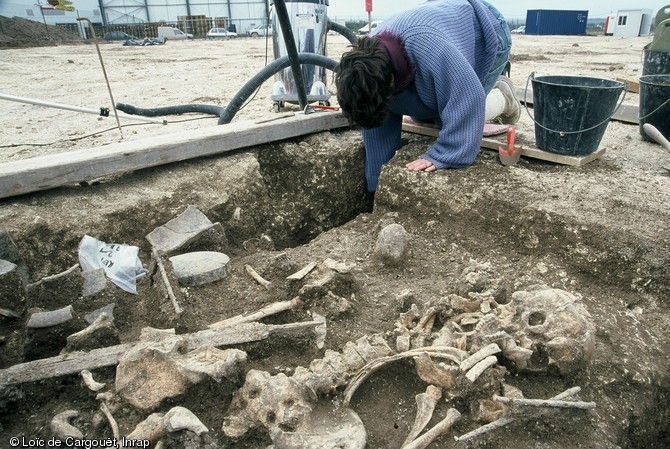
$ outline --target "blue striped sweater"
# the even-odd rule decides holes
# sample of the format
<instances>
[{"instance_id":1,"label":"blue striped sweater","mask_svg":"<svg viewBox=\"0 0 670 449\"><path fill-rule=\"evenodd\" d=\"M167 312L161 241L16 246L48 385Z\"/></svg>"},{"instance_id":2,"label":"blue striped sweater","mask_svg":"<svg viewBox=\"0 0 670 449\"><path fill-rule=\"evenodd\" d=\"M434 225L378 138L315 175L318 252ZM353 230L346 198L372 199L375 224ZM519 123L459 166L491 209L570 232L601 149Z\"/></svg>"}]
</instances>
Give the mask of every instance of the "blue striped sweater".
<instances>
[{"instance_id":1,"label":"blue striped sweater","mask_svg":"<svg viewBox=\"0 0 670 449\"><path fill-rule=\"evenodd\" d=\"M382 166L391 159L401 145L402 115L408 115L420 120L437 119L443 124L436 142L421 157L430 161L438 168L451 168L464 167L473 163L480 149L484 117L486 95L482 83L494 62L497 53L499 22L480 0L441 0L428 2L416 8L393 16L379 25L372 35L388 32L400 37L408 56L416 71L413 85L393 95L389 118L380 127L361 130L366 150L366 176L369 191L375 191Z\"/></svg>"}]
</instances>

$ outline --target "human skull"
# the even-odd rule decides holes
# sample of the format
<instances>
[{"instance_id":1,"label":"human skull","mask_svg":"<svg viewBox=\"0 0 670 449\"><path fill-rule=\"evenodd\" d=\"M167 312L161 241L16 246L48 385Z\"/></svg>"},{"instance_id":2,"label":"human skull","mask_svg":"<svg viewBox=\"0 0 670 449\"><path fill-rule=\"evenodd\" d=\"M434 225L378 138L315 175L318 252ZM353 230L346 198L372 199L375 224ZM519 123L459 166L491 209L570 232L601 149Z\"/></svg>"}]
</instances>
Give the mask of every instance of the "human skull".
<instances>
[{"instance_id":1,"label":"human skull","mask_svg":"<svg viewBox=\"0 0 670 449\"><path fill-rule=\"evenodd\" d=\"M509 345L508 350L511 352L520 348L534 351L527 361L525 369L536 372L550 371L555 367L563 375L578 369L591 359L595 350L595 325L590 315L583 305L579 303L574 295L562 290L544 287L536 290L514 292L510 303L500 307L498 316L502 330L513 338L516 344Z\"/></svg>"}]
</instances>

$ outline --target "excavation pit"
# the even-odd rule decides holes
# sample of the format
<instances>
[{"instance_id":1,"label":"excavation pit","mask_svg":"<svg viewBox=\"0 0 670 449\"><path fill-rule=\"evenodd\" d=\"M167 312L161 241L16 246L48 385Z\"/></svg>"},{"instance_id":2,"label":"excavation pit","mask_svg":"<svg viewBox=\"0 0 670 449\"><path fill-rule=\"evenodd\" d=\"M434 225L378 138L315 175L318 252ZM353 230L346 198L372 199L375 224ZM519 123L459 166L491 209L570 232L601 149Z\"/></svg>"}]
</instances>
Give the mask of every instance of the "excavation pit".
<instances>
[{"instance_id":1,"label":"excavation pit","mask_svg":"<svg viewBox=\"0 0 670 449\"><path fill-rule=\"evenodd\" d=\"M452 307L434 318L434 330L458 315L464 328L476 330L477 316L514 304L513 293L544 285L573 294L595 323L595 349L589 362L569 373L529 373L497 353L498 365L449 399L446 388L430 426L455 407L463 416L451 433L437 440L435 447L462 448L454 439L481 426L478 399L490 399L498 378L522 390L526 398L546 399L579 385L579 400L596 402L595 410L552 411L516 422L467 443L467 447L530 447L575 448L575 442L594 448L668 448L668 333L670 190L666 153L656 145L639 141L637 126L612 121L603 140L607 153L585 167L568 167L524 158L514 167L501 167L496 154L484 149L472 167L429 174L408 173L403 165L421 154L434 139L405 133L403 149L383 171L379 190L372 199L363 188L361 135L356 130L336 129L230 152L112 175L0 200L0 226L15 244L16 276L1 287L28 279L31 293L12 301L11 308L26 308L19 317L1 316L0 368L56 355L70 343L66 337L88 325L86 314L110 305L120 344L139 340L142 328L174 329L179 336L201 331L213 323L280 304L288 309L259 321L273 327L325 318L327 334L285 334L233 346L247 353L246 371L253 369L288 377L326 356L326 350L337 352L367 335L382 334L395 350L398 338L396 323L404 316L416 326L422 314L411 320L414 303L420 313L436 303ZM240 372L218 382L210 377L148 410L140 410L115 393L116 367L92 368L92 375L113 398L107 402L124 436L153 412L167 413L177 406L188 408L209 430L205 437L178 431L163 438L167 447L204 447L213 441L221 447L266 448L271 442L269 430L256 427L237 439L225 435L221 424L245 378ZM17 435L49 440L51 418L72 408L80 414L70 422L89 438L113 435L94 392L82 385L82 375L71 374L6 386L0 390L1 440ZM400 447L414 419L415 395L426 391L426 382L418 376L412 357L393 362L371 375L356 392L350 404L366 427L369 447ZM231 271L219 281L196 287L178 285L166 257L162 260L182 314L176 314L145 235L193 207L199 209L211 222L221 224L179 251L219 251L230 256ZM84 234L107 242L139 246L139 257L152 274L138 282L137 296L109 284L98 294L84 296L76 251ZM372 256L380 230L393 223L403 226L409 245L399 265L387 266ZM163 50L107 48L111 68L111 54L120 54L124 68L152 60L178 71L174 56L156 51L184 51L190 59L201 42L188 47L175 43ZM49 330L26 329L30 309L59 310L72 304L73 319ZM40 135L30 129L67 128L71 116L37 116L16 136ZM511 71L522 75L554 60L530 55ZM578 40L595 64L612 66L610 57L589 48L599 37ZM81 45L70 50L72 61L59 69L81 71L80 61L92 50ZM169 87L154 93L145 85L144 103L164 94L167 102L187 102L198 96L176 99ZM339 405L344 384L320 396L320 405ZM531 367L548 366L547 348L536 347ZM114 346L114 334L100 333L94 341ZM574 55L573 37L555 39ZM530 120L522 116L519 137L533 128ZM10 113L12 130L25 110ZM300 307L286 304L298 296L308 300ZM230 83L233 91L216 94L228 99L240 84ZM276 423L282 416L270 411L265 417ZM251 57L260 61L263 53L256 48ZM639 64L639 51L631 51L632 61ZM544 325L534 314L530 326ZM247 266L270 285L259 283ZM176 344L177 357L187 348ZM137 81L130 72L122 78Z\"/></svg>"},{"instance_id":2,"label":"excavation pit","mask_svg":"<svg viewBox=\"0 0 670 449\"><path fill-rule=\"evenodd\" d=\"M578 209L573 203L554 201L551 213L538 205L541 198L565 195L560 187L533 198L534 183L546 185L549 179L571 178L571 188L612 174L614 166L607 162L579 172L531 163L514 171L503 170L493 155L484 153L471 169L418 176L403 169L404 163L427 145L430 138L407 134L406 148L386 167L374 201L364 190L360 138L356 131L334 130L227 154L188 161L105 178L90 186L69 186L4 200L2 221L28 270L32 287L26 297L26 313L19 318L3 317L3 366L58 355L68 334L86 326L81 316L112 302L114 321L122 341L135 341L143 327L174 328L180 333L195 332L227 317L248 313L301 294L310 298L309 304L263 320L274 325L307 320L314 311L327 318L328 328L324 349L336 350L363 336L382 331L392 343L393 323L414 303L422 307L435 300L457 294L465 298L483 298L494 307L510 307L512 293L541 284L575 293L597 324L595 355L588 365L566 376L528 374L508 362L509 383L519 386L527 397L547 398L574 384L582 387L581 398L599 404L593 412L571 411L530 427L518 422L480 441L498 441L498 447L512 447L512 442L552 441L552 447L571 447L575 437L596 447L637 447L638 443L661 448L667 441L668 419L659 399L667 396L667 301L667 254L658 249L668 242L651 237L651 228L620 229L625 220L612 223ZM167 268L182 314L176 314L157 271L139 282L137 296L111 286L93 297L82 297L77 265L77 248L83 234L93 235L103 241L136 245L143 263L149 267L152 249L145 236L190 208L195 206L213 223L220 223L223 233L205 234L179 251L223 251L231 257L231 272L218 282L196 287L180 286ZM361 415L371 446L394 447L407 432L413 416L413 398L422 388L411 363L405 360L371 378L351 405ZM17 410L3 426L9 434L34 431L46 438L49 429L40 431L25 416L39 414L48 419L72 400L82 404L81 424L92 418L94 400L83 397L76 374L6 387L3 391L4 414ZM256 369L289 374L323 356L311 337L284 337L239 345ZM223 443L231 441L217 429L231 399L222 396L215 407L206 403L213 394L230 395L238 386L206 382L162 404L157 410L185 404L212 430L209 436ZM409 249L400 266L386 266L372 255L378 232L391 222L404 226L410 237ZM26 330L24 317L31 306L50 310L72 304L75 312L67 327ZM285 279L312 262L318 265L328 258L352 267L346 274L321 279L314 268L312 293L305 293L306 282ZM453 430L461 435L476 427L475 415L464 398L452 400L468 415ZM238 441L239 447L261 447L269 442L268 435L256 430ZM527 318L530 327L539 328L547 319L545 312L537 310ZM130 430L139 418L135 412L116 416ZM94 371L99 380L114 384L113 368ZM668 213L661 206L647 222L659 226ZM246 265L273 285L268 289L249 275ZM546 365L546 354L538 347L531 364ZM437 413L446 413L447 403L440 402ZM451 447L450 437L441 443Z\"/></svg>"}]
</instances>

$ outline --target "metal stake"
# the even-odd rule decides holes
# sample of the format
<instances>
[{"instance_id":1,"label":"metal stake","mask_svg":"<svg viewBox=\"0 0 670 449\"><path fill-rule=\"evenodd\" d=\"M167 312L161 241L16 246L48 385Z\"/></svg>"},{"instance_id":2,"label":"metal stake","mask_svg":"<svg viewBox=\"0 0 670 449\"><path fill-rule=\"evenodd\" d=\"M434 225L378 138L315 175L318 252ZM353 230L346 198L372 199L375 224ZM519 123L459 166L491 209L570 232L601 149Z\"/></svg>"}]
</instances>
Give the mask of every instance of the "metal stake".
<instances>
[{"instance_id":1,"label":"metal stake","mask_svg":"<svg viewBox=\"0 0 670 449\"><path fill-rule=\"evenodd\" d=\"M104 63L92 22L87 18L82 17L75 19L78 21L87 21L92 35L102 68L102 69L107 86L117 124L122 139L124 138L119 118L108 77L105 68Z\"/></svg>"}]
</instances>

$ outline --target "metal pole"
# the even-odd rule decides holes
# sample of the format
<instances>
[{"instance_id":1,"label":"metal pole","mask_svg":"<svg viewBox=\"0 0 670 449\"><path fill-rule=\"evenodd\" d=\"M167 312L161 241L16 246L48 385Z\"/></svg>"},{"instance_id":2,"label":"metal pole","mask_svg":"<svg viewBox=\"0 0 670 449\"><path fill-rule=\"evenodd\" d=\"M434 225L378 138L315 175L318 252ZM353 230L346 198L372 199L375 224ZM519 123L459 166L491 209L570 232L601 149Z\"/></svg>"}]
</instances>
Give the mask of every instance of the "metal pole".
<instances>
[{"instance_id":1,"label":"metal pole","mask_svg":"<svg viewBox=\"0 0 670 449\"><path fill-rule=\"evenodd\" d=\"M124 138L119 118L108 77L105 68L104 63L92 22L87 18L77 18L76 21L86 21L90 24L91 32L99 58L111 101L118 128L120 132L122 138Z\"/></svg>"},{"instance_id":2,"label":"metal pole","mask_svg":"<svg viewBox=\"0 0 670 449\"><path fill-rule=\"evenodd\" d=\"M47 38L48 40L49 38L49 31L45 16L42 8L41 1L38 0L38 1L37 5L40 10L43 20L45 27Z\"/></svg>"},{"instance_id":3,"label":"metal pole","mask_svg":"<svg viewBox=\"0 0 670 449\"><path fill-rule=\"evenodd\" d=\"M299 61L297 49L290 22L286 5L284 0L275 0L275 12L280 24L290 63L292 72L296 85L299 101L300 109L304 110L308 103L301 66Z\"/></svg>"},{"instance_id":4,"label":"metal pole","mask_svg":"<svg viewBox=\"0 0 670 449\"><path fill-rule=\"evenodd\" d=\"M94 109L92 108L85 108L77 106L39 100L6 94L0 92L0 99L28 104L48 107L84 113L93 114L105 117L109 116L109 110L105 108ZM161 124L168 124L165 120L160 121L138 116L127 115L127 116L122 115L120 116L130 120L142 121L143 122Z\"/></svg>"}]
</instances>

